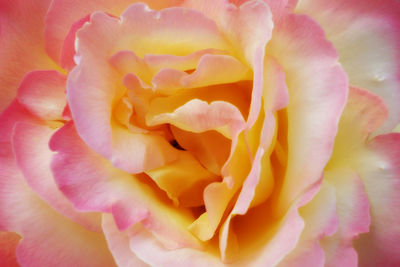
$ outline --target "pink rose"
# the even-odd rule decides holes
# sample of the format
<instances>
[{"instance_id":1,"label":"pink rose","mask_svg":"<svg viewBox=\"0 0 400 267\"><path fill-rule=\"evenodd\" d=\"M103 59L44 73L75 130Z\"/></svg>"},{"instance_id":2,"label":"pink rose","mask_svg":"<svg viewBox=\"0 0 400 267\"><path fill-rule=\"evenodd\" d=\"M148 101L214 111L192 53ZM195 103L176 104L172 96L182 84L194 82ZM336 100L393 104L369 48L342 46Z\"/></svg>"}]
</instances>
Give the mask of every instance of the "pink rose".
<instances>
[{"instance_id":1,"label":"pink rose","mask_svg":"<svg viewBox=\"0 0 400 267\"><path fill-rule=\"evenodd\" d=\"M400 266L400 132L400 75L400 3L396 0L231 0L148 0L144 3L131 0L102 1L98 0L9 1L0 1L0 211L0 266L195 266L259 267L270 266Z\"/></svg>"}]
</instances>

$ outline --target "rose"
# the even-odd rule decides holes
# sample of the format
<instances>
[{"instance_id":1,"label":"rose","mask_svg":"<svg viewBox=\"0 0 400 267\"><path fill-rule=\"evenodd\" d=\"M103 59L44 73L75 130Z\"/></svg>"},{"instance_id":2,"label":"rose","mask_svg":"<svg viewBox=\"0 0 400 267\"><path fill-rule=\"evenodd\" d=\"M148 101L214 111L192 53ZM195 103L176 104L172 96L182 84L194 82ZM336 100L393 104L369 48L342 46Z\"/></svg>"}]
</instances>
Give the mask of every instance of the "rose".
<instances>
[{"instance_id":1,"label":"rose","mask_svg":"<svg viewBox=\"0 0 400 267\"><path fill-rule=\"evenodd\" d=\"M399 180L399 134L389 133L399 121L398 57L396 50L400 7L394 0L377 5L371 1L262 1L190 1L171 3L150 0L147 4L154 9L172 8L153 12L144 4L132 4L130 0L107 3L96 1L57 1L35 4L19 1L1 4L2 103L5 107L18 90L17 98L1 114L0 229L11 232L1 234L3 258L13 265L17 231L21 238L16 253L19 264L31 266L143 266L230 266L354 266L395 266L400 262L397 244L400 239L397 223Z\"/></svg>"}]
</instances>

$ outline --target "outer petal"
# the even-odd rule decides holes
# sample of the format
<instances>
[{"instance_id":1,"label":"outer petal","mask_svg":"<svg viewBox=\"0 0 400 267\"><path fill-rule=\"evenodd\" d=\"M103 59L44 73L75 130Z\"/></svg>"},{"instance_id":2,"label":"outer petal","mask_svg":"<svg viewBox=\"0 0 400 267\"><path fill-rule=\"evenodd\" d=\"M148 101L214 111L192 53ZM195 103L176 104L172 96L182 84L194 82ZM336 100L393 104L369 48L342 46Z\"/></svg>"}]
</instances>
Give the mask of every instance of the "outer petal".
<instances>
[{"instance_id":1,"label":"outer petal","mask_svg":"<svg viewBox=\"0 0 400 267\"><path fill-rule=\"evenodd\" d=\"M360 160L359 164L355 167L364 183L367 195L370 202L371 216L371 225L369 233L360 236L359 240L355 241L355 246L358 252L360 266L398 266L400 262L399 250L400 230L398 214L400 214L400 200L399 196L400 188L400 134L395 133L376 137L368 147L369 153L358 155Z\"/></svg>"},{"instance_id":2,"label":"outer petal","mask_svg":"<svg viewBox=\"0 0 400 267\"><path fill-rule=\"evenodd\" d=\"M400 122L400 80L400 1L392 0L375 1L371 0L340 0L336 1L324 0L314 1L300 0L295 12L308 14L317 20L324 29L329 40L333 43L339 54L339 60L349 77L351 85L366 89L382 97L390 110L389 118L378 132L382 133L389 132Z\"/></svg>"},{"instance_id":3,"label":"outer petal","mask_svg":"<svg viewBox=\"0 0 400 267\"><path fill-rule=\"evenodd\" d=\"M193 219L192 215L185 209L174 208L161 192L151 185L145 175L134 176L113 167L110 162L87 147L77 134L71 122L58 131L53 137L50 143L50 147L59 153L53 157L52 169L57 183L61 191L72 201L76 208L80 210L108 212L113 214L119 229L126 229L136 223L140 222L155 234L168 248L175 248L183 246L199 247L199 243L186 229Z\"/></svg>"},{"instance_id":4,"label":"outer petal","mask_svg":"<svg viewBox=\"0 0 400 267\"><path fill-rule=\"evenodd\" d=\"M1 27L0 36L0 71L1 75L0 80L0 112L3 111L17 94L17 89L23 76L29 71L35 69L41 69L56 68L44 51L43 31L44 25L44 17L50 2L49 0L31 1L15 0L17 1L0 1L0 23Z\"/></svg>"},{"instance_id":5,"label":"outer petal","mask_svg":"<svg viewBox=\"0 0 400 267\"><path fill-rule=\"evenodd\" d=\"M74 58L75 54L75 48L76 34L79 29L87 22L90 20L90 15L87 15L72 24L70 29L63 43L61 54L60 65L65 69L69 71L76 65L75 62ZM52 46L51 48L47 48L50 49L54 49Z\"/></svg>"},{"instance_id":6,"label":"outer petal","mask_svg":"<svg viewBox=\"0 0 400 267\"><path fill-rule=\"evenodd\" d=\"M333 185L336 191L337 207L339 223L339 227L337 232L333 236L327 237L322 240L323 247L325 251L325 266L329 267L342 266L358 266L358 259L356 250L353 247L353 240L357 238L360 234L368 232L370 224L369 204L363 183L357 174L351 170L337 170L335 171L327 171L324 178L329 183Z\"/></svg>"},{"instance_id":7,"label":"outer petal","mask_svg":"<svg viewBox=\"0 0 400 267\"><path fill-rule=\"evenodd\" d=\"M18 123L14 126L13 143L13 149L18 167L24 175L26 181L30 187L35 193L49 204L54 209L71 220L81 225L87 229L92 231L101 232L100 223L100 215L96 214L84 213L76 211L72 205L67 199L59 190L56 185L50 167L51 159L54 153L49 149L48 144L51 137L55 131L45 126L23 123Z\"/></svg>"},{"instance_id":8,"label":"outer petal","mask_svg":"<svg viewBox=\"0 0 400 267\"><path fill-rule=\"evenodd\" d=\"M396 266L400 264L398 240L400 240L400 229L398 225L399 203L400 182L399 167L400 135L397 133L378 136L369 141L370 134L381 126L387 117L387 110L383 101L380 97L361 89L351 88L348 102L342 116L339 126L339 130L331 160L327 166L327 171L338 172L345 168L350 168L357 172L363 182L370 206L371 225L368 233L362 234L359 239L354 242L358 255L359 266ZM345 193L353 198L358 195L358 200L349 201L354 204L354 207L342 202L342 206L354 210L350 215L346 212L340 215L347 224L341 228L340 234L348 238L355 234L366 231L362 223L366 221L365 211L360 209L362 202L361 186L356 183L350 183L339 192L344 193L349 190L353 192ZM340 258L354 264L356 260L353 249L346 242L342 244L342 250L337 250L342 256ZM354 216L364 218L363 220L353 220Z\"/></svg>"},{"instance_id":9,"label":"outer petal","mask_svg":"<svg viewBox=\"0 0 400 267\"><path fill-rule=\"evenodd\" d=\"M18 101L26 107L31 113L44 120L61 120L62 118L63 111L66 105L66 77L58 72L56 71L32 71L25 76L18 90Z\"/></svg>"},{"instance_id":10,"label":"outer petal","mask_svg":"<svg viewBox=\"0 0 400 267\"><path fill-rule=\"evenodd\" d=\"M348 87L346 75L338 63L336 52L332 46L325 38L324 33L315 22L306 16L298 15L287 15L276 27L273 37L266 47L267 54L275 58L282 67L286 76L286 82L289 89L290 100L287 109L288 130L287 137L287 161L286 173L282 188L276 208L276 212L283 212L291 201L303 190L318 180L331 154L340 116L346 100Z\"/></svg>"},{"instance_id":11,"label":"outer petal","mask_svg":"<svg viewBox=\"0 0 400 267\"><path fill-rule=\"evenodd\" d=\"M336 211L336 200L334 187L324 181L320 190L312 200L304 206L300 208L300 213L305 222L305 227L295 248L279 263L278 267L297 267L306 266L321 267L325 266L325 260L324 249L320 246L320 241L323 237L331 235L337 230L338 222L338 217ZM348 266L346 265L336 265L339 266Z\"/></svg>"},{"instance_id":12,"label":"outer petal","mask_svg":"<svg viewBox=\"0 0 400 267\"><path fill-rule=\"evenodd\" d=\"M1 143L0 162L0 228L9 231L15 231L23 237L17 249L18 262L24 266L74 266L78 265L89 266L114 266L114 262L108 251L104 238L101 234L89 231L77 224L67 219L52 209L34 193L30 190L16 164L11 146L11 134L15 121L27 121L35 123L35 119L28 114L19 104L15 102L0 116L0 126L1 130L0 139Z\"/></svg>"}]
</instances>

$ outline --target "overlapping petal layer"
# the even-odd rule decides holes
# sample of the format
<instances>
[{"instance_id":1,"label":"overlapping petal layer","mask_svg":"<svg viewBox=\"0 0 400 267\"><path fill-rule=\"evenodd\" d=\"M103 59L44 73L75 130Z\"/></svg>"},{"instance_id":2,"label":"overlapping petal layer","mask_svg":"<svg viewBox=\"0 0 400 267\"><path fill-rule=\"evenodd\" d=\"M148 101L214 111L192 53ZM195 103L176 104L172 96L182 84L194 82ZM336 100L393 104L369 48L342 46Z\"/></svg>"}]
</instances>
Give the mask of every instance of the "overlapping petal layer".
<instances>
[{"instance_id":1,"label":"overlapping petal layer","mask_svg":"<svg viewBox=\"0 0 400 267\"><path fill-rule=\"evenodd\" d=\"M337 1L321 0L316 1L300 0L297 5L295 12L309 15L316 19L326 33L328 39L333 43L339 54L339 60L348 75L351 85L366 89L382 97L390 110L388 119L378 132L383 133L391 131L400 121L400 89L399 85L400 75L400 8L398 1L392 0L377 1L369 0L341 0Z\"/></svg>"},{"instance_id":2,"label":"overlapping petal layer","mask_svg":"<svg viewBox=\"0 0 400 267\"><path fill-rule=\"evenodd\" d=\"M292 14L282 19L282 24L276 25L276 31L267 47L267 54L275 58L284 70L286 83L289 91L289 103L286 109L287 113L287 163L286 172L276 209L277 213L284 210L294 197L319 179L332 151L334 139L337 131L337 125L347 97L347 90L348 84L346 75L337 61L338 57L334 48L325 38L323 30L312 20L306 16Z\"/></svg>"},{"instance_id":3,"label":"overlapping petal layer","mask_svg":"<svg viewBox=\"0 0 400 267\"><path fill-rule=\"evenodd\" d=\"M114 261L108 251L104 237L101 233L89 231L79 224L68 219L53 209L41 199L30 189L17 165L12 147L12 135L16 121L23 123L44 124L39 120L30 114L15 100L12 105L0 116L1 137L0 180L1 185L0 210L0 228L9 231L15 231L23 237L17 248L17 254L18 262L23 265L50 265L69 266L79 264L94 266L101 266L105 263L110 266L114 266ZM79 215L75 210L71 211L69 202L60 201L58 189L50 185L52 181L44 180L39 187L47 186L47 190L56 190L52 193L48 192L56 203L58 209L70 215L74 213L74 220L81 223L83 218L93 216L92 221L89 225L93 225L95 215L83 214ZM39 142L33 146L40 146L45 160L48 147L42 148L43 142ZM20 124L20 127L28 124ZM64 240L61 245L60 240Z\"/></svg>"},{"instance_id":4,"label":"overlapping petal layer","mask_svg":"<svg viewBox=\"0 0 400 267\"><path fill-rule=\"evenodd\" d=\"M20 83L25 74L29 71L39 69L57 69L57 67L50 59L47 55L44 48L44 35L43 37L44 20L50 1L45 0L36 2L19 0L17 1L0 1L0 8L1 39L0 46L0 70L1 74L0 79L0 111L2 111L9 105L16 95Z\"/></svg>"},{"instance_id":5,"label":"overlapping petal layer","mask_svg":"<svg viewBox=\"0 0 400 267\"><path fill-rule=\"evenodd\" d=\"M50 143L51 148L58 152L52 163L54 176L60 189L72 202L78 210L113 213L115 219L119 229L124 230L137 223L141 223L154 233L168 248L176 248L184 246L199 247L199 243L186 229L193 219L192 215L185 209L173 207L169 201L149 184L145 175L134 176L114 167L103 157L92 150L80 139L72 123L68 123L55 134Z\"/></svg>"},{"instance_id":6,"label":"overlapping petal layer","mask_svg":"<svg viewBox=\"0 0 400 267\"><path fill-rule=\"evenodd\" d=\"M13 98L18 81L22 79L17 98L0 117L0 230L16 232L13 236L0 234L0 242L11 240L10 246L0 250L0 261L3 253L18 253L8 264L42 266L174 266L181 264L191 266L280 266L396 266L400 264L399 251L400 230L398 226L400 178L400 137L398 133L375 135L392 130L400 120L399 98L398 31L400 8L393 0L384 0L381 5L372 1L274 0L190 0L152 1L119 0L114 3L101 0L73 1L42 1L36 6L20 1L0 3L1 34L0 59L13 63L17 52L25 58L10 66L0 63L0 70L5 73L0 83ZM20 21L31 9L38 15ZM32 51L25 48L27 40L33 41ZM33 68L48 68L54 70L35 70L22 77Z\"/></svg>"}]
</instances>

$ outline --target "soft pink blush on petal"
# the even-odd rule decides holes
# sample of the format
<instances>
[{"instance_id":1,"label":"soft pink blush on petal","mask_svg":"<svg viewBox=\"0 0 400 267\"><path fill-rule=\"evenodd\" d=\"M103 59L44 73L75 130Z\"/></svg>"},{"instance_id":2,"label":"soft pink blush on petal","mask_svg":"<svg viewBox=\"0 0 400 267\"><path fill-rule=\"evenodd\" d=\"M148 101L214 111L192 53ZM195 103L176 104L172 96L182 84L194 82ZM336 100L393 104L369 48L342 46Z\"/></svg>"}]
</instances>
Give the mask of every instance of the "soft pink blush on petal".
<instances>
[{"instance_id":1,"label":"soft pink blush on petal","mask_svg":"<svg viewBox=\"0 0 400 267\"><path fill-rule=\"evenodd\" d=\"M300 208L300 214L304 220L305 224L305 227L295 248L279 263L278 267L284 267L288 266L295 267L309 266L318 267L323 267L325 263L325 256L324 249L321 247L320 240L326 236L330 236L337 231L338 223L338 217L336 211L336 199L334 187L324 181L320 190L312 200L304 206ZM339 265L343 267L347 265Z\"/></svg>"},{"instance_id":2,"label":"soft pink blush on petal","mask_svg":"<svg viewBox=\"0 0 400 267\"><path fill-rule=\"evenodd\" d=\"M397 134L381 135L371 140L371 134L384 123L388 115L388 111L383 100L379 97L365 90L351 87L348 102L340 120L339 129L331 159L326 168L327 173L331 173L329 182L334 185L338 182L338 194L345 194L340 198L346 201L339 204L339 215L343 222L340 226L338 236L326 244L332 266L338 264L336 260L346 261L348 264L357 265L356 251L352 248L351 240L361 233L359 239L353 241L358 254L358 265L363 266L397 266L399 262L397 241L399 237L399 229L397 225L395 216L399 201L398 197L399 187L398 162L399 140ZM361 181L354 180L353 175L342 174L345 169L355 170ZM366 199L368 199L371 225L368 230L368 208Z\"/></svg>"},{"instance_id":3,"label":"soft pink blush on petal","mask_svg":"<svg viewBox=\"0 0 400 267\"><path fill-rule=\"evenodd\" d=\"M371 225L369 233L360 236L359 240L354 243L359 256L359 264L362 266L399 266L400 262L399 250L400 230L398 213L400 215L400 199L399 195L400 189L400 153L400 134L397 133L376 136L368 146L369 153L359 156L360 160L359 164L356 168L365 186L371 209Z\"/></svg>"},{"instance_id":4,"label":"soft pink blush on petal","mask_svg":"<svg viewBox=\"0 0 400 267\"><path fill-rule=\"evenodd\" d=\"M50 142L51 149L58 152L53 158L52 167L56 182L61 191L67 196L78 210L107 212L112 213L120 230L126 229L139 222L159 237L168 248L175 248L185 246L199 248L199 243L186 229L193 219L191 214L187 210L174 207L169 203L164 202L151 187L134 176L112 166L109 161L93 151L80 139L72 123L68 123L55 134Z\"/></svg>"},{"instance_id":5,"label":"soft pink blush on petal","mask_svg":"<svg viewBox=\"0 0 400 267\"><path fill-rule=\"evenodd\" d=\"M56 71L32 71L25 76L20 85L17 98L20 103L34 115L44 120L62 120L62 113L67 103L65 90L66 78L67 77Z\"/></svg>"},{"instance_id":6,"label":"soft pink blush on petal","mask_svg":"<svg viewBox=\"0 0 400 267\"><path fill-rule=\"evenodd\" d=\"M29 71L37 69L53 69L57 68L47 55L44 49L43 31L44 25L44 17L50 2L46 0L35 1L14 0L16 1L0 1L0 23L1 27L0 58L0 71L1 75L0 80L0 113L10 104L17 93L17 89L24 75Z\"/></svg>"},{"instance_id":7,"label":"soft pink blush on petal","mask_svg":"<svg viewBox=\"0 0 400 267\"><path fill-rule=\"evenodd\" d=\"M278 202L275 206L278 213L283 211L300 192L318 180L331 154L340 116L346 102L348 87L347 76L337 61L337 54L333 46L325 38L323 30L310 17L299 15L288 15L276 26L274 34L267 46L267 54L277 60L284 70L290 98L287 108L288 124L288 164L284 181Z\"/></svg>"},{"instance_id":8,"label":"soft pink blush on petal","mask_svg":"<svg viewBox=\"0 0 400 267\"><path fill-rule=\"evenodd\" d=\"M400 7L400 3L396 0L385 0L381 1L367 0L340 0L336 1L324 0L319 1L301 0L297 6L294 12L307 14L316 19L326 33L327 39L331 41L339 53L339 60L348 75L351 85L368 90L381 97L389 108L389 118L377 132L382 133L389 133L400 121Z\"/></svg>"},{"instance_id":9,"label":"soft pink blush on petal","mask_svg":"<svg viewBox=\"0 0 400 267\"><path fill-rule=\"evenodd\" d=\"M79 134L91 148L112 161L114 165L128 172L139 173L148 169L156 168L176 159L174 149L164 140L156 136L130 133L128 129L116 127L110 119L113 105L124 93L121 76L108 64L109 53L116 54L114 50L131 48L140 53L148 52L167 53L172 49L185 53L189 53L207 48L221 49L226 46L214 23L196 11L177 8L173 8L162 11L148 11L148 7L143 4L136 4L131 6L123 13L121 21L101 13L92 15L90 24L86 24L77 34L78 44L79 64L74 68L69 76L67 88L68 102ZM178 47L174 48L175 42L173 36L178 33L182 37ZM176 19L186 21L177 25ZM93 43L102 43L102 46L94 46ZM148 39L157 40L157 42L147 42ZM182 52L179 48L185 48Z\"/></svg>"},{"instance_id":10,"label":"soft pink blush on petal","mask_svg":"<svg viewBox=\"0 0 400 267\"><path fill-rule=\"evenodd\" d=\"M144 262L151 266L159 266L172 267L177 266L177 262L183 266L200 267L206 266L221 267L227 266L222 263L218 255L202 250L198 250L186 247L178 249L170 250L166 249L149 231L140 225L136 225L127 231L130 241L130 249Z\"/></svg>"},{"instance_id":11,"label":"soft pink blush on petal","mask_svg":"<svg viewBox=\"0 0 400 267\"><path fill-rule=\"evenodd\" d=\"M246 124L246 131L250 131L257 118L261 108L261 99L263 79L263 66L265 46L269 39L270 39L273 25L271 12L267 5L261 1L249 1L239 7L233 5L226 2L217 1L217 6L213 6L210 1L199 2L191 1L186 1L185 6L200 10L209 17L215 19L221 32L234 44L235 52L242 51L239 54L241 60L253 68L253 86L250 109ZM225 166L222 171L224 175L224 181L219 183L213 183L206 187L204 194L205 203L207 212L202 215L195 223L191 229L205 240L211 238L218 226L228 203L233 196L238 187L231 191L228 180L232 180L232 177L228 177ZM229 162L237 148L239 132L231 136L232 140L232 144L231 153L227 162ZM199 225L205 223L209 226L207 231L201 231ZM219 205L214 205L216 200ZM216 9L221 13L215 13ZM225 199L221 201L215 199Z\"/></svg>"},{"instance_id":12,"label":"soft pink blush on petal","mask_svg":"<svg viewBox=\"0 0 400 267\"><path fill-rule=\"evenodd\" d=\"M130 242L129 235L124 231L119 230L115 223L112 215L108 214L103 214L102 221L102 228L108 244L108 246L116 262L120 266L145 267L150 267L141 260L134 254L130 248Z\"/></svg>"},{"instance_id":13,"label":"soft pink blush on petal","mask_svg":"<svg viewBox=\"0 0 400 267\"><path fill-rule=\"evenodd\" d=\"M85 17L87 15L97 11L102 11L113 15L118 16L130 5L136 2L140 2L141 1L129 0L119 0L115 1L93 0L82 1L78 0L54 0L51 5L47 14L46 19L45 35L46 39L46 50L52 59L59 63L64 41L68 37L68 33L70 30L71 25ZM150 0L145 2L152 8L160 9L172 6L180 1L169 0L165 1Z\"/></svg>"},{"instance_id":14,"label":"soft pink blush on petal","mask_svg":"<svg viewBox=\"0 0 400 267\"><path fill-rule=\"evenodd\" d=\"M272 191L273 182L268 181L266 186L262 188L264 197L261 199L255 199L256 190L259 190L262 185L261 179L269 179L266 177L261 177L261 168L267 166L262 166L262 161L264 156L268 157L269 155L268 148L272 143L275 131L276 123L272 113L268 112L265 116L264 123L261 131L260 140L260 144L256 152L249 175L247 177L244 181L241 189L233 209L221 227L220 234L220 250L223 260L230 259L234 255L239 253L236 237L231 237L236 234L231 229L231 221L235 216L246 214L251 205L259 204L259 203L264 201L268 198ZM259 202L255 203L255 201Z\"/></svg>"},{"instance_id":15,"label":"soft pink blush on petal","mask_svg":"<svg viewBox=\"0 0 400 267\"><path fill-rule=\"evenodd\" d=\"M299 212L299 208L303 206L311 200L320 189L321 181L313 185L301 196L295 200L284 216L276 221L271 227L271 229L264 229L264 233L260 233L258 237L263 238L264 235L269 237L267 241L257 250L252 249L246 258L232 264L234 266L247 266L251 267L266 266L275 266L287 255L294 249L305 227L305 223ZM249 250L249 248L243 246L241 250ZM273 234L271 239L272 232Z\"/></svg>"},{"instance_id":16,"label":"soft pink blush on petal","mask_svg":"<svg viewBox=\"0 0 400 267\"><path fill-rule=\"evenodd\" d=\"M17 123L14 129L13 140L13 150L15 154L17 164L21 172L23 173L27 183L33 191L53 208L57 211L71 220L81 225L90 231L101 232L100 221L100 214L96 214L84 213L76 211L72 204L61 192L56 185L50 167L51 160L54 153L48 148L48 142L55 131L45 126L23 123Z\"/></svg>"},{"instance_id":17,"label":"soft pink blush on petal","mask_svg":"<svg viewBox=\"0 0 400 267\"><path fill-rule=\"evenodd\" d=\"M264 107L269 109L272 111L276 111L284 108L288 105L289 101L289 94L287 86L285 80L285 74L283 69L281 65L273 58L267 56L264 61L264 78L263 95Z\"/></svg>"},{"instance_id":18,"label":"soft pink blush on petal","mask_svg":"<svg viewBox=\"0 0 400 267\"><path fill-rule=\"evenodd\" d=\"M358 258L356 250L353 247L353 241L361 234L369 231L370 223L369 203L362 180L359 177L353 170L343 170L341 171L326 171L324 179L334 187L336 191L338 219L339 219L339 227L337 232L332 236L324 238L322 242L325 253L325 266L329 267L342 266L358 266Z\"/></svg>"},{"instance_id":19,"label":"soft pink blush on petal","mask_svg":"<svg viewBox=\"0 0 400 267\"><path fill-rule=\"evenodd\" d=\"M271 11L267 4L260 0L242 1L238 7L226 1L216 0L198 1L188 0L183 2L183 6L199 10L212 19L217 22L219 27L222 32L234 46L235 52L239 55L240 59L247 63L253 70L253 87L250 113L248 119L248 130L254 124L260 111L263 80L263 63L266 43L271 39L273 24Z\"/></svg>"},{"instance_id":20,"label":"soft pink blush on petal","mask_svg":"<svg viewBox=\"0 0 400 267\"><path fill-rule=\"evenodd\" d=\"M90 20L90 15L87 15L72 24L70 29L64 40L61 52L60 63L61 66L65 69L70 71L76 64L75 63L74 57L76 52L75 49L76 32L87 22Z\"/></svg>"},{"instance_id":21,"label":"soft pink blush on petal","mask_svg":"<svg viewBox=\"0 0 400 267\"><path fill-rule=\"evenodd\" d=\"M17 166L11 146L11 138L15 121L21 121L33 123L41 123L31 115L15 101L0 117L0 126L1 130L0 137L1 144L0 161L0 228L9 231L14 231L20 234L22 239L17 248L17 257L19 264L27 266L70 266L82 264L86 266L114 266L114 262L106 246L105 239L101 234L89 231L56 212L35 194L26 183L24 177Z\"/></svg>"}]
</instances>

